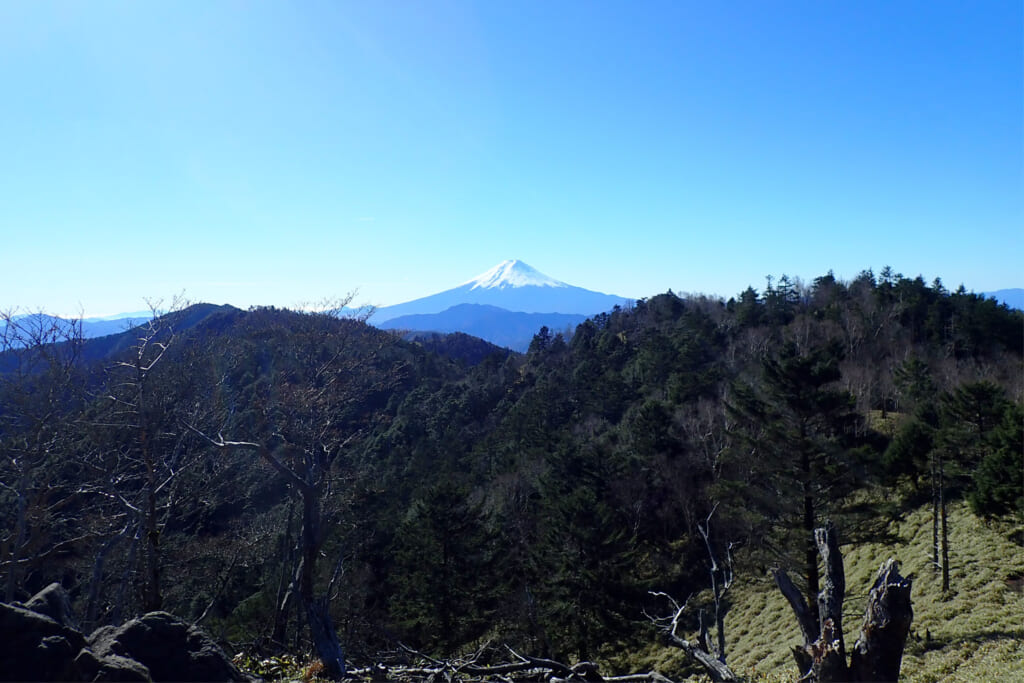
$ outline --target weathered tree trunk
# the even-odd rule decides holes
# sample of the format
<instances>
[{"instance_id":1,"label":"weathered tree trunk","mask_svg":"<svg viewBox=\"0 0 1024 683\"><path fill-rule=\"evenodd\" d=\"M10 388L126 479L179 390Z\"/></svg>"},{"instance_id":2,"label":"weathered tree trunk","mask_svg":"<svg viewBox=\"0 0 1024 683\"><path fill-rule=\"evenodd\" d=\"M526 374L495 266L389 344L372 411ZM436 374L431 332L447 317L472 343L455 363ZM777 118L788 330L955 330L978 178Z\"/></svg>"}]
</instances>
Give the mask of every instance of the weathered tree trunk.
<instances>
[{"instance_id":1,"label":"weathered tree trunk","mask_svg":"<svg viewBox=\"0 0 1024 683\"><path fill-rule=\"evenodd\" d=\"M25 492L27 487L24 475L19 482L17 490L17 515L13 537L11 542L8 560L8 574L4 602L11 603L16 597L16 590L20 581L20 570L21 550L27 538L27 504Z\"/></svg>"},{"instance_id":2,"label":"weathered tree trunk","mask_svg":"<svg viewBox=\"0 0 1024 683\"><path fill-rule=\"evenodd\" d=\"M846 656L843 639L842 616L843 603L845 595L845 572L838 540L838 535L833 524L829 521L825 528L815 530L814 535L815 543L822 558L825 570L825 584L818 596L819 620L819 632L824 633L829 626L838 636L838 654L841 662L845 662Z\"/></svg>"},{"instance_id":3,"label":"weathered tree trunk","mask_svg":"<svg viewBox=\"0 0 1024 683\"><path fill-rule=\"evenodd\" d=\"M321 600L312 600L306 604L306 613L310 628L312 640L318 656L324 666L323 676L333 680L338 680L345 676L346 670L343 652L330 614L328 601L326 597Z\"/></svg>"},{"instance_id":4,"label":"weathered tree trunk","mask_svg":"<svg viewBox=\"0 0 1024 683\"><path fill-rule=\"evenodd\" d=\"M129 528L127 525L121 532L107 540L100 548L95 557L88 595L86 613L83 626L94 627L98 616L100 592L102 584L104 567L107 555L127 534Z\"/></svg>"},{"instance_id":5,"label":"weathered tree trunk","mask_svg":"<svg viewBox=\"0 0 1024 683\"><path fill-rule=\"evenodd\" d=\"M717 502L702 524L698 523L697 528L705 543L710 565L709 572L714 604L714 620L717 638L713 640L705 622L703 609L699 613L699 631L696 645L682 638L677 633L680 618L686 608L685 604L681 606L669 596L659 593L653 594L668 598L674 608L674 614L669 618L652 619L668 637L670 643L682 649L693 659L702 665L712 681L742 681L726 664L726 643L724 621L728 606L725 595L732 586L733 578L732 543L726 544L724 561L715 551L711 538L711 521L717 509Z\"/></svg>"},{"instance_id":6,"label":"weathered tree trunk","mask_svg":"<svg viewBox=\"0 0 1024 683\"><path fill-rule=\"evenodd\" d=\"M879 571L870 594L859 638L848 666L846 662L844 639L842 629L842 610L845 587L845 577L836 530L831 523L814 531L814 539L825 566L825 584L818 596L818 619L817 624L805 599L783 570L776 570L774 574L778 587L789 602L799 623L804 640L804 647L792 649L803 682L818 683L896 681L912 616L910 597L911 581L899 575L895 560L889 559Z\"/></svg>"},{"instance_id":7,"label":"weathered tree trunk","mask_svg":"<svg viewBox=\"0 0 1024 683\"><path fill-rule=\"evenodd\" d=\"M881 566L869 595L863 623L851 656L850 681L896 681L899 676L904 646L913 616L913 612L910 598L911 580L900 576L895 559L889 559Z\"/></svg>"},{"instance_id":8,"label":"weathered tree trunk","mask_svg":"<svg viewBox=\"0 0 1024 683\"><path fill-rule=\"evenodd\" d=\"M712 652L710 639L702 622L701 632L696 643L692 643L678 635L679 622L686 609L686 604L680 605L669 595L662 593L652 593L652 595L667 598L674 608L671 616L651 619L666 637L669 643L681 649L690 657L704 667L707 674L715 682L732 682L743 680Z\"/></svg>"},{"instance_id":9,"label":"weathered tree trunk","mask_svg":"<svg viewBox=\"0 0 1024 683\"><path fill-rule=\"evenodd\" d=\"M333 680L337 680L345 676L345 663L342 649L329 612L329 594L320 599L314 598L314 572L321 545L321 517L317 492L313 487L308 485L300 490L303 503L302 556L299 574L299 592L306 615L315 649L324 667L323 675Z\"/></svg>"},{"instance_id":10,"label":"weathered tree trunk","mask_svg":"<svg viewBox=\"0 0 1024 683\"><path fill-rule=\"evenodd\" d=\"M145 544L144 561L145 569L143 587L143 612L160 611L163 606L163 598L160 587L160 530L158 525L154 473L150 470L150 483L148 487L145 512Z\"/></svg>"},{"instance_id":11,"label":"weathered tree trunk","mask_svg":"<svg viewBox=\"0 0 1024 683\"><path fill-rule=\"evenodd\" d=\"M323 676L336 680L345 676L346 668L342 649L329 612L329 592L318 600L315 596L315 569L324 538L321 504L324 493L322 489L327 465L323 464L290 469L263 443L226 441L220 436L215 441L195 428L190 428L217 448L238 449L256 449L263 460L276 470L294 486L302 502L302 526L300 534L300 551L298 568L296 574L300 604L306 616L315 649L324 666Z\"/></svg>"},{"instance_id":12,"label":"weathered tree trunk","mask_svg":"<svg viewBox=\"0 0 1024 683\"><path fill-rule=\"evenodd\" d=\"M939 474L940 488L939 492L940 500L941 532L942 556L941 560L942 576L942 592L947 594L950 588L949 571L948 539L947 518L947 510L946 501L944 493L944 464L940 455L939 466Z\"/></svg>"},{"instance_id":13,"label":"weathered tree trunk","mask_svg":"<svg viewBox=\"0 0 1024 683\"><path fill-rule=\"evenodd\" d=\"M939 571L941 567L940 558L940 543L939 522L942 497L941 492L941 484L939 480L938 455L937 451L933 451L930 464L930 473L932 500L932 557L933 567L935 571Z\"/></svg>"},{"instance_id":14,"label":"weathered tree trunk","mask_svg":"<svg viewBox=\"0 0 1024 683\"><path fill-rule=\"evenodd\" d=\"M842 625L842 611L845 592L845 573L836 530L832 523L828 522L825 528L816 529L813 535L816 547L823 561L825 572L824 586L818 594L817 598L819 619L819 639L820 654L817 658L818 681L846 681L846 657Z\"/></svg>"},{"instance_id":15,"label":"weathered tree trunk","mask_svg":"<svg viewBox=\"0 0 1024 683\"><path fill-rule=\"evenodd\" d=\"M719 661L717 657L673 633L668 634L670 642L680 648L689 656L701 664L712 681L716 683L729 683L741 680L727 665Z\"/></svg>"}]
</instances>

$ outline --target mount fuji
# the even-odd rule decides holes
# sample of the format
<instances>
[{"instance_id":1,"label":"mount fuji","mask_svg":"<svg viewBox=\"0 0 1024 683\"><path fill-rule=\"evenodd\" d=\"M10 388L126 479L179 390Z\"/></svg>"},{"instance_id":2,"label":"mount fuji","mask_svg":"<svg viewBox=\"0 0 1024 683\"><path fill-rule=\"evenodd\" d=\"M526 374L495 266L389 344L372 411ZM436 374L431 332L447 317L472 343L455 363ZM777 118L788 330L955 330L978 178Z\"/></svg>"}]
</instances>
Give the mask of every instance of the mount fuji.
<instances>
[{"instance_id":1,"label":"mount fuji","mask_svg":"<svg viewBox=\"0 0 1024 683\"><path fill-rule=\"evenodd\" d=\"M554 332L573 327L592 315L608 311L615 307L632 305L634 300L573 286L545 275L520 260L507 260L457 287L429 296L376 310L371 322L383 329L441 332L464 332L515 350L525 350L536 332L545 325Z\"/></svg>"},{"instance_id":2,"label":"mount fuji","mask_svg":"<svg viewBox=\"0 0 1024 683\"><path fill-rule=\"evenodd\" d=\"M543 274L522 261L516 259L505 261L457 287L432 295L400 304L380 308L375 312L374 323L382 323L402 316L440 313L456 305L473 304L492 306L514 312L531 313L557 313L589 316L611 310L615 305L624 306L632 304L632 299L601 293L570 285Z\"/></svg>"}]
</instances>

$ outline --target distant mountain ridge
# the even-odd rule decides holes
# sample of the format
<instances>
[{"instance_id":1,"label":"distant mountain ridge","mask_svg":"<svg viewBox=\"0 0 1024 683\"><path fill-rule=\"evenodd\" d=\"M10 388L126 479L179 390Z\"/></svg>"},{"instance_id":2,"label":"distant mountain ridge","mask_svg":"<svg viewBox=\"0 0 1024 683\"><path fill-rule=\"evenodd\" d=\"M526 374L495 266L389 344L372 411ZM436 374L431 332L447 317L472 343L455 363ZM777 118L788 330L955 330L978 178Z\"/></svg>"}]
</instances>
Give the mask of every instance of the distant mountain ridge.
<instances>
[{"instance_id":1,"label":"distant mountain ridge","mask_svg":"<svg viewBox=\"0 0 1024 683\"><path fill-rule=\"evenodd\" d=\"M407 302L377 309L369 322L379 328L411 332L464 333L509 349L525 352L534 335L545 325L554 333L571 331L588 317L620 307L630 307L634 300L574 286L546 275L517 258L502 262L454 288ZM89 339L122 334L150 319L152 314L136 312L98 318L87 318L74 322L81 325L82 337ZM68 326L72 321L39 313L34 324L42 329L53 326Z\"/></svg>"},{"instance_id":2,"label":"distant mountain ridge","mask_svg":"<svg viewBox=\"0 0 1024 683\"><path fill-rule=\"evenodd\" d=\"M43 313L32 313L17 316L13 319L24 325L30 325L33 330L59 329L71 331L72 325L76 326L80 324L82 338L89 339L119 334L139 325L150 319L153 315L128 314L106 318L88 318L84 319L70 318L64 318ZM0 320L0 333L2 333L5 323Z\"/></svg>"},{"instance_id":3,"label":"distant mountain ridge","mask_svg":"<svg viewBox=\"0 0 1024 683\"><path fill-rule=\"evenodd\" d=\"M984 296L994 298L1001 303L1005 304L1011 308L1019 310L1024 310L1024 288L1012 288L1008 289L1003 289L990 292L983 292Z\"/></svg>"},{"instance_id":4,"label":"distant mountain ridge","mask_svg":"<svg viewBox=\"0 0 1024 683\"><path fill-rule=\"evenodd\" d=\"M105 322L121 323L120 327L113 333L101 335L83 335L83 342L79 352L81 360L92 362L112 358L137 344L139 338L138 325L152 319L151 315L144 320L138 322L134 328L126 324L124 319ZM172 331L176 334L185 333L219 315L227 322L229 314L242 314L241 310L229 305L219 305L200 303L159 316L160 326L165 335ZM60 318L37 314L32 314L21 318L31 317L31 327L24 331L31 333L36 330L45 331L50 324L56 324L57 333L50 339L60 345L68 343L63 333L74 335L74 330L69 327L70 321ZM23 348L23 344L13 344L12 348L0 354L0 374L10 371L18 365L17 350Z\"/></svg>"},{"instance_id":5,"label":"distant mountain ridge","mask_svg":"<svg viewBox=\"0 0 1024 683\"><path fill-rule=\"evenodd\" d=\"M502 262L454 288L407 302L377 309L369 322L381 329L406 331L411 338L415 332L444 334L464 333L514 351L526 351L535 333L545 326L553 333L571 330L588 317L620 307L631 307L635 300L574 286L546 275L517 258ZM149 311L81 319L82 337L89 339L122 334L152 318ZM1024 288L1008 288L981 293L1013 309L1024 310ZM55 325L67 326L70 320L39 313L18 315L14 319L35 318L34 325L42 329ZM5 330L0 320L0 335ZM221 309L233 309L225 304Z\"/></svg>"},{"instance_id":6,"label":"distant mountain ridge","mask_svg":"<svg viewBox=\"0 0 1024 683\"><path fill-rule=\"evenodd\" d=\"M475 304L498 307L512 312L533 313L558 313L588 316L611 310L616 306L632 305L632 299L589 290L564 283L541 273L519 259L505 261L459 286L436 294L395 305L377 309L371 321L378 324L403 316L423 314L436 314L461 304Z\"/></svg>"},{"instance_id":7,"label":"distant mountain ridge","mask_svg":"<svg viewBox=\"0 0 1024 683\"><path fill-rule=\"evenodd\" d=\"M447 333L460 332L476 336L494 344L519 351L526 351L535 333L545 326L555 333L568 329L572 330L589 316L632 305L634 300L573 286L544 274L518 259L505 261L452 289L408 302L377 309L370 322L383 329Z\"/></svg>"}]
</instances>

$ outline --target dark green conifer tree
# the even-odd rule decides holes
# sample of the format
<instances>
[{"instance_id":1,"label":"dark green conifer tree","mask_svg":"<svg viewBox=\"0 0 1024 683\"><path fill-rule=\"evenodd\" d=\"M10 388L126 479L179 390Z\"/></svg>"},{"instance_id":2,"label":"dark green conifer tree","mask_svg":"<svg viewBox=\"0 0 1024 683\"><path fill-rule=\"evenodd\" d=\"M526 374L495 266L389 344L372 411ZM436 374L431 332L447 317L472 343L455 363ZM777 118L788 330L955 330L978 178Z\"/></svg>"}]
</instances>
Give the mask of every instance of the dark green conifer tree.
<instances>
[{"instance_id":1,"label":"dark green conifer tree","mask_svg":"<svg viewBox=\"0 0 1024 683\"><path fill-rule=\"evenodd\" d=\"M991 516L1012 513L1024 519L1024 404L1009 404L1004 412L1002 422L993 429L991 443L993 450L982 459L973 475L973 489L967 497L975 513L984 516Z\"/></svg>"},{"instance_id":2,"label":"dark green conifer tree","mask_svg":"<svg viewBox=\"0 0 1024 683\"><path fill-rule=\"evenodd\" d=\"M393 546L395 562L393 574L394 594L391 603L392 617L412 641L418 645L445 654L480 636L487 625L494 607L488 580L493 553L493 537L489 534L481 505L470 501L467 488L450 482L443 482L429 488L414 501L397 531Z\"/></svg>"},{"instance_id":3,"label":"dark green conifer tree","mask_svg":"<svg viewBox=\"0 0 1024 683\"><path fill-rule=\"evenodd\" d=\"M798 547L803 551L803 567L809 604L814 605L819 588L818 558L812 532L857 483L861 456L854 441L859 416L855 412L853 395L839 387L841 345L831 342L802 351L791 343L785 344L777 356L763 362L761 387L736 387L730 408L738 429L735 457L741 459L747 483L759 493L748 498L748 503L758 506L762 525L766 526L779 552Z\"/></svg>"},{"instance_id":4,"label":"dark green conifer tree","mask_svg":"<svg viewBox=\"0 0 1024 683\"><path fill-rule=\"evenodd\" d=\"M544 585L540 586L541 615L555 657L588 659L594 655L599 644L623 635L628 611L636 606L637 594L630 569L635 559L636 545L629 520L617 500L613 485L625 474L625 463L604 444L592 444L579 449L567 450L553 455L551 468L543 484L544 512L544 532L541 540L539 566L546 573Z\"/></svg>"}]
</instances>

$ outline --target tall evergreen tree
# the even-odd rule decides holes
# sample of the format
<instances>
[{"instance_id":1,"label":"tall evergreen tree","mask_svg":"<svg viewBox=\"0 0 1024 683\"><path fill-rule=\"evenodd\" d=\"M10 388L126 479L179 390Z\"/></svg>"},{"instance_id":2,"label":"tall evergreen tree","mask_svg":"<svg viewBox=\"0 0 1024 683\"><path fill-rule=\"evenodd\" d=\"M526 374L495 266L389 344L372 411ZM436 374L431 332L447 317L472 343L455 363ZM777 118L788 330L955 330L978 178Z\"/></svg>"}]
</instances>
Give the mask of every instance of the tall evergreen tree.
<instances>
[{"instance_id":1,"label":"tall evergreen tree","mask_svg":"<svg viewBox=\"0 0 1024 683\"><path fill-rule=\"evenodd\" d=\"M984 456L973 475L973 488L968 497L972 508L978 515L989 516L1012 513L1024 520L1024 405L1018 403L1008 405L1004 413L1002 422L994 428L991 441L992 451Z\"/></svg>"},{"instance_id":2,"label":"tall evergreen tree","mask_svg":"<svg viewBox=\"0 0 1024 683\"><path fill-rule=\"evenodd\" d=\"M625 463L603 444L593 444L580 449L573 449L554 454L552 465L543 486L545 525L545 534L538 549L545 554L543 562L550 572L541 588L542 616L555 655L564 657L571 654L583 659L593 656L598 645L623 632L627 611L633 607L642 591L635 590L631 569L635 559L636 544L628 517L617 503L612 484L625 474Z\"/></svg>"},{"instance_id":3,"label":"tall evergreen tree","mask_svg":"<svg viewBox=\"0 0 1024 683\"><path fill-rule=\"evenodd\" d=\"M806 589L810 604L814 605L819 588L819 571L813 531L841 497L851 491L856 482L858 452L853 441L858 420L852 395L839 387L841 345L832 342L801 351L792 343L785 344L777 356L764 360L760 388L740 387L734 393L731 411L742 433L738 442L739 456L748 461L749 485L762 490L758 499L765 522L773 530L780 549L796 546L803 548Z\"/></svg>"},{"instance_id":4,"label":"tall evergreen tree","mask_svg":"<svg viewBox=\"0 0 1024 683\"><path fill-rule=\"evenodd\" d=\"M419 645L445 653L480 636L493 610L493 602L486 579L493 554L492 541L481 506L470 501L468 489L450 482L444 482L430 488L419 496L410 507L396 534L393 549L395 560L393 574L394 594L391 604L392 616Z\"/></svg>"}]
</instances>

